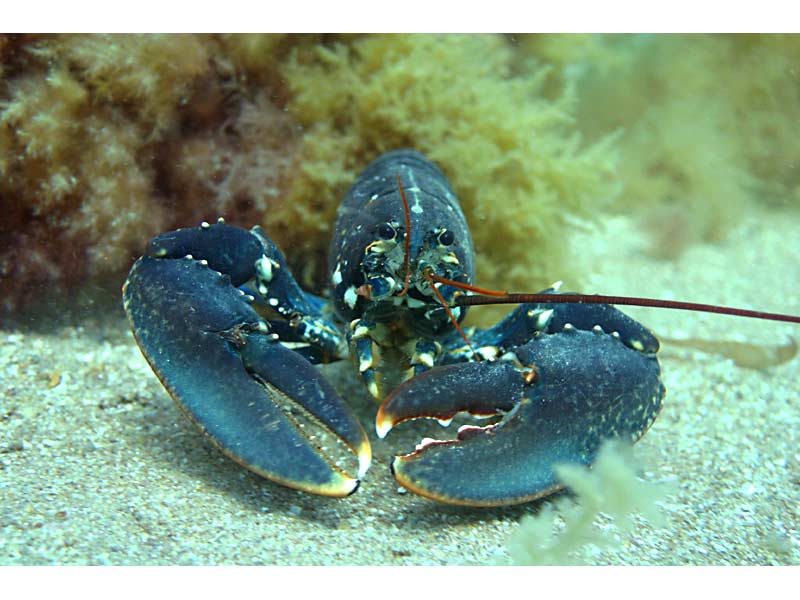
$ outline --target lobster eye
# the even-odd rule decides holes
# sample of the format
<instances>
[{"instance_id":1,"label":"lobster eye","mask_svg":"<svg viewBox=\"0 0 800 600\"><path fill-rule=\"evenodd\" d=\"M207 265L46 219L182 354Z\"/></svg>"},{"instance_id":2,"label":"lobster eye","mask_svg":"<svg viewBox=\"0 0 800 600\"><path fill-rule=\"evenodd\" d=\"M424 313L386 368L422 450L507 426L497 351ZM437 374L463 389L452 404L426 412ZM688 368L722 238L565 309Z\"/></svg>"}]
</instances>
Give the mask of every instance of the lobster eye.
<instances>
[{"instance_id":1,"label":"lobster eye","mask_svg":"<svg viewBox=\"0 0 800 600\"><path fill-rule=\"evenodd\" d=\"M449 246L453 244L455 240L453 232L444 228L438 235L437 240L440 245L445 246Z\"/></svg>"},{"instance_id":2,"label":"lobster eye","mask_svg":"<svg viewBox=\"0 0 800 600\"><path fill-rule=\"evenodd\" d=\"M377 233L380 238L384 240L391 240L395 239L396 235L396 231L392 225L388 223L381 223L377 229Z\"/></svg>"}]
</instances>

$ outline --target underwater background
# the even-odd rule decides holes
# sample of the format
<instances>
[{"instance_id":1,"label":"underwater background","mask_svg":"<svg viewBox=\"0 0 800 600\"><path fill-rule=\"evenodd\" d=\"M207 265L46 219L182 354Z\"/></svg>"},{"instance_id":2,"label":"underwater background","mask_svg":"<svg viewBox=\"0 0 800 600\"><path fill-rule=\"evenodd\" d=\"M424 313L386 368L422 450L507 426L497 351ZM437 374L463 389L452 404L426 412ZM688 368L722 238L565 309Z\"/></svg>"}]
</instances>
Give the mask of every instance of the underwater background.
<instances>
[{"instance_id":1,"label":"underwater background","mask_svg":"<svg viewBox=\"0 0 800 600\"><path fill-rule=\"evenodd\" d=\"M561 279L569 290L678 299L800 314L800 35L263 35L0 35L0 445L0 564L483 564L548 561L534 552L542 527L519 539L519 520L561 506L549 528L559 534L571 525L565 497L502 509L458 509L399 492L385 465L396 451L414 446L419 431L374 443L375 462L358 494L343 500L312 497L262 480L225 459L182 415L144 361L126 324L119 295L127 271L153 234L222 217L234 225L261 225L280 246L305 289L323 293L327 253L338 203L363 166L388 149L413 146L441 166L461 201L476 242L478 285L532 292ZM795 564L800 562L799 366L787 337L799 335L795 326L697 314L629 310L663 338L662 369L668 392L662 415L636 448L648 482L670 481L658 510L665 519L640 520L628 528L604 515L555 560L596 564ZM345 363L324 367L369 426L375 408ZM703 351L686 339L736 342L734 350ZM495 323L503 309L472 310L473 323Z\"/></svg>"}]
</instances>

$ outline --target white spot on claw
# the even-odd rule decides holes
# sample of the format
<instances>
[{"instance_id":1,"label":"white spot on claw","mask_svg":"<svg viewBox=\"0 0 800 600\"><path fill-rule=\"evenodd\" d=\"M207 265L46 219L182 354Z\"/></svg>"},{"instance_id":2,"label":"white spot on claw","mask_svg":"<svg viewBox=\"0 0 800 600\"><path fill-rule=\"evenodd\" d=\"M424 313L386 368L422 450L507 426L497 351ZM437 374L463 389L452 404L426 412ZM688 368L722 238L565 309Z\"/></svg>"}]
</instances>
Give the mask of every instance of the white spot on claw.
<instances>
[{"instance_id":1,"label":"white spot on claw","mask_svg":"<svg viewBox=\"0 0 800 600\"><path fill-rule=\"evenodd\" d=\"M351 286L345 291L343 299L345 303L350 309L354 309L358 298L355 287Z\"/></svg>"},{"instance_id":2,"label":"white spot on claw","mask_svg":"<svg viewBox=\"0 0 800 600\"><path fill-rule=\"evenodd\" d=\"M425 437L427 438L424 438L416 445L415 450L418 451L422 450L425 447L434 444L438 441L434 439Z\"/></svg>"},{"instance_id":3,"label":"white spot on claw","mask_svg":"<svg viewBox=\"0 0 800 600\"><path fill-rule=\"evenodd\" d=\"M268 257L263 256L257 260L255 266L258 278L267 283L271 282L273 278L273 263Z\"/></svg>"}]
</instances>

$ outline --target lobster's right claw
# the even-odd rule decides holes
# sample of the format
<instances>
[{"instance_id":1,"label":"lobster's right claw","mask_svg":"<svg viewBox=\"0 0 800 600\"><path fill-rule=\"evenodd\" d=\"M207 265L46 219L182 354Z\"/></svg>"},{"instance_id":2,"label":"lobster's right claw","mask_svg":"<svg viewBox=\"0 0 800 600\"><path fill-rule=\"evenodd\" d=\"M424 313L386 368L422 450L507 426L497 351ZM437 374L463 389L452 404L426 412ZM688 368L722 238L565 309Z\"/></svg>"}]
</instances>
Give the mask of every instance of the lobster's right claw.
<instances>
[{"instance_id":1,"label":"lobster's right claw","mask_svg":"<svg viewBox=\"0 0 800 600\"><path fill-rule=\"evenodd\" d=\"M124 287L124 304L140 349L171 396L198 427L230 458L262 476L287 486L320 495L345 496L355 491L372 458L366 434L353 413L319 372L304 358L279 343L267 330L266 323L249 305L229 277L214 270L203 260L144 257L135 262ZM305 410L358 457L358 477L351 476L325 456L285 408L286 403Z\"/></svg>"},{"instance_id":2,"label":"lobster's right claw","mask_svg":"<svg viewBox=\"0 0 800 600\"><path fill-rule=\"evenodd\" d=\"M659 366L654 354L637 351L611 335L572 329L567 333L539 335L514 351L519 360L455 364L432 369L402 384L383 401L375 424L381 438L397 423L423 416L446 421L463 411L476 415L502 414L498 423L483 427L463 426L456 441L424 440L414 452L395 458L391 467L399 483L416 493L441 502L477 506L495 506L525 502L548 495L561 487L553 467L560 463L591 464L603 440L616 437L633 443L647 430L659 412L664 393Z\"/></svg>"}]
</instances>

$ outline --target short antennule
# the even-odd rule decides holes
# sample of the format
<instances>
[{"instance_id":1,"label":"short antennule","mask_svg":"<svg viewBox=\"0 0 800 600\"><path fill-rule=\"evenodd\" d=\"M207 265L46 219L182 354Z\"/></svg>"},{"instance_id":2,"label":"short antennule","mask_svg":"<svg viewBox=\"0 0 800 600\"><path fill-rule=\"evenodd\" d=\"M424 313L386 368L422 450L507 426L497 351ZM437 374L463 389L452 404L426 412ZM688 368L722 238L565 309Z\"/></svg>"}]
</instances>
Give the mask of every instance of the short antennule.
<instances>
[{"instance_id":1,"label":"short antennule","mask_svg":"<svg viewBox=\"0 0 800 600\"><path fill-rule=\"evenodd\" d=\"M404 269L405 273L404 280L404 287L396 296L401 297L407 293L410 285L410 251L411 229L410 208L405 193L399 173L396 174L398 188L402 201L404 212L405 225L404 246Z\"/></svg>"}]
</instances>

